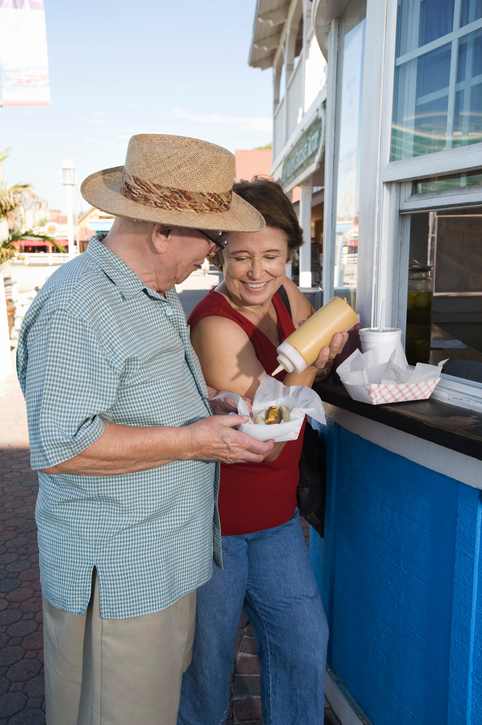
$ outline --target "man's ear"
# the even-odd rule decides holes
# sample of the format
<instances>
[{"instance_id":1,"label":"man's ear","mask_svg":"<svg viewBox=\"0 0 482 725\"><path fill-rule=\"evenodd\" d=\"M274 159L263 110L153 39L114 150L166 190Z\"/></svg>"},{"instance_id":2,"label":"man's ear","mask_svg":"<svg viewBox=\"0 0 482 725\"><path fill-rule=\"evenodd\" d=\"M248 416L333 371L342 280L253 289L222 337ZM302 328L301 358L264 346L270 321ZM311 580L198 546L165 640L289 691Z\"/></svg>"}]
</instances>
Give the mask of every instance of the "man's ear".
<instances>
[{"instance_id":1,"label":"man's ear","mask_svg":"<svg viewBox=\"0 0 482 725\"><path fill-rule=\"evenodd\" d=\"M159 223L154 225L152 229L151 236L151 240L157 252L161 253L165 252L171 240L171 236L172 228L163 224Z\"/></svg>"}]
</instances>

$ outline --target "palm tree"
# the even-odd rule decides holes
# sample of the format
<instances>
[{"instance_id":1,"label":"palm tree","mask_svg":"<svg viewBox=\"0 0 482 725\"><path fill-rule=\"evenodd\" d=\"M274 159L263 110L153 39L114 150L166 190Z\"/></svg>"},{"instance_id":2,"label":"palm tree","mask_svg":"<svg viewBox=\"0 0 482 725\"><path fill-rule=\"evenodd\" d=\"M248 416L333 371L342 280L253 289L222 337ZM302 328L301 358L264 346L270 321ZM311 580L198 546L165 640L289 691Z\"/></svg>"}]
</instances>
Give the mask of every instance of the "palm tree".
<instances>
[{"instance_id":1,"label":"palm tree","mask_svg":"<svg viewBox=\"0 0 482 725\"><path fill-rule=\"evenodd\" d=\"M18 184L8 187L4 182L0 182L0 222L8 220L9 217L20 209L30 210L35 209L39 209L45 206L45 202L33 191L30 184ZM58 252L65 253L65 248L60 245L50 236L36 233L31 229L25 230L17 230L10 231L6 239L0 240L0 265L9 260L17 256L18 252L13 243L26 239L33 238L51 242ZM0 151L0 164L8 157L8 148L4 151Z\"/></svg>"},{"instance_id":2,"label":"palm tree","mask_svg":"<svg viewBox=\"0 0 482 725\"><path fill-rule=\"evenodd\" d=\"M33 238L52 243L58 253L65 253L65 248L54 240L52 236L37 233L30 229L31 230L17 231L12 231L6 240L0 242L0 264L14 258L19 254L14 244L16 242Z\"/></svg>"}]
</instances>

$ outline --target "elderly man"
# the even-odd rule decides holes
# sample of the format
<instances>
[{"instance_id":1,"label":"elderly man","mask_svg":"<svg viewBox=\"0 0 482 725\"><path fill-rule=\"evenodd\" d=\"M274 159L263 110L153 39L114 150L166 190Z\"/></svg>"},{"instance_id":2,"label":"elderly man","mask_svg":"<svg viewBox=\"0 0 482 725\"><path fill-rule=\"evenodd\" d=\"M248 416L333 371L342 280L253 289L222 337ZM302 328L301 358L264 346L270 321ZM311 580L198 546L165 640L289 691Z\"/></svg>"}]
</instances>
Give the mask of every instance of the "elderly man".
<instances>
[{"instance_id":1,"label":"elderly man","mask_svg":"<svg viewBox=\"0 0 482 725\"><path fill-rule=\"evenodd\" d=\"M262 461L272 447L272 442L262 443L233 429L246 418L211 413L228 412L218 400L212 410L198 362L189 342L189 330L173 285L182 282L223 243L222 230L257 231L265 225L259 213L232 192L235 159L226 149L193 139L143 134L130 139L125 166L94 173L81 185L84 198L98 208L116 215L110 233L91 239L87 252L60 268L43 287L23 321L18 348L18 376L27 401L32 467L40 471L37 511L44 617L47 717L48 725L169 725L176 722L182 672L190 663L195 609L195 590L211 576L213 559L220 564L220 534L216 504L219 462Z\"/></svg>"}]
</instances>

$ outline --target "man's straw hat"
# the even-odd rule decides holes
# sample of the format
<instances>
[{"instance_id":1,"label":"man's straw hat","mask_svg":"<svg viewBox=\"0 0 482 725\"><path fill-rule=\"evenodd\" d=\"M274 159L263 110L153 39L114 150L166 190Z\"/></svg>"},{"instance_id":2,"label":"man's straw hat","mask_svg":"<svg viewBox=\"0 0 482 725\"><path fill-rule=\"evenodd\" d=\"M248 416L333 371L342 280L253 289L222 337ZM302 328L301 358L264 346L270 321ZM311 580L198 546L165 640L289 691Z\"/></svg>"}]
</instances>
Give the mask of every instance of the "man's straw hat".
<instances>
[{"instance_id":1,"label":"man's straw hat","mask_svg":"<svg viewBox=\"0 0 482 725\"><path fill-rule=\"evenodd\" d=\"M253 232L263 229L265 225L264 219L257 210L232 191L235 172L234 156L224 148L204 141L185 137L142 134L130 138L124 166L102 170L86 178L82 184L81 192L85 200L100 210L116 215L144 221L161 223L183 227L212 230Z\"/></svg>"}]
</instances>

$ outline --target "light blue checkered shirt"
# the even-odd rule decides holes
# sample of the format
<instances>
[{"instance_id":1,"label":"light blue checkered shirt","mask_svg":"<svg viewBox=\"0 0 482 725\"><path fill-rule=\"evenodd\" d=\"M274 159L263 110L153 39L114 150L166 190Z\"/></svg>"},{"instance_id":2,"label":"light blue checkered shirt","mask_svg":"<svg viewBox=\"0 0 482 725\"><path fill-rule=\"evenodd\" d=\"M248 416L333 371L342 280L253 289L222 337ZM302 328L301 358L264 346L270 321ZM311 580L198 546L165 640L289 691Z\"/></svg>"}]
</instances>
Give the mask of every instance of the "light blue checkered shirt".
<instances>
[{"instance_id":1,"label":"light blue checkered shirt","mask_svg":"<svg viewBox=\"0 0 482 725\"><path fill-rule=\"evenodd\" d=\"M175 291L168 291L165 298L145 286L130 268L96 238L92 238L87 251L55 272L38 294L25 317L20 333L17 355L18 376L27 402L32 468L49 468L82 452L103 433L104 421L133 426L182 426L211 415L200 366L191 346L185 316ZM212 572L213 546L215 562L221 563L220 530L216 502L219 480L217 464L200 461L177 461L152 470L123 475L89 476L39 473L39 491L36 512L39 540L42 592L51 604L64 611L82 615L90 599L92 568L97 567L100 589L100 608L102 618L123 618L143 615L164 609L208 580Z\"/></svg>"}]
</instances>

